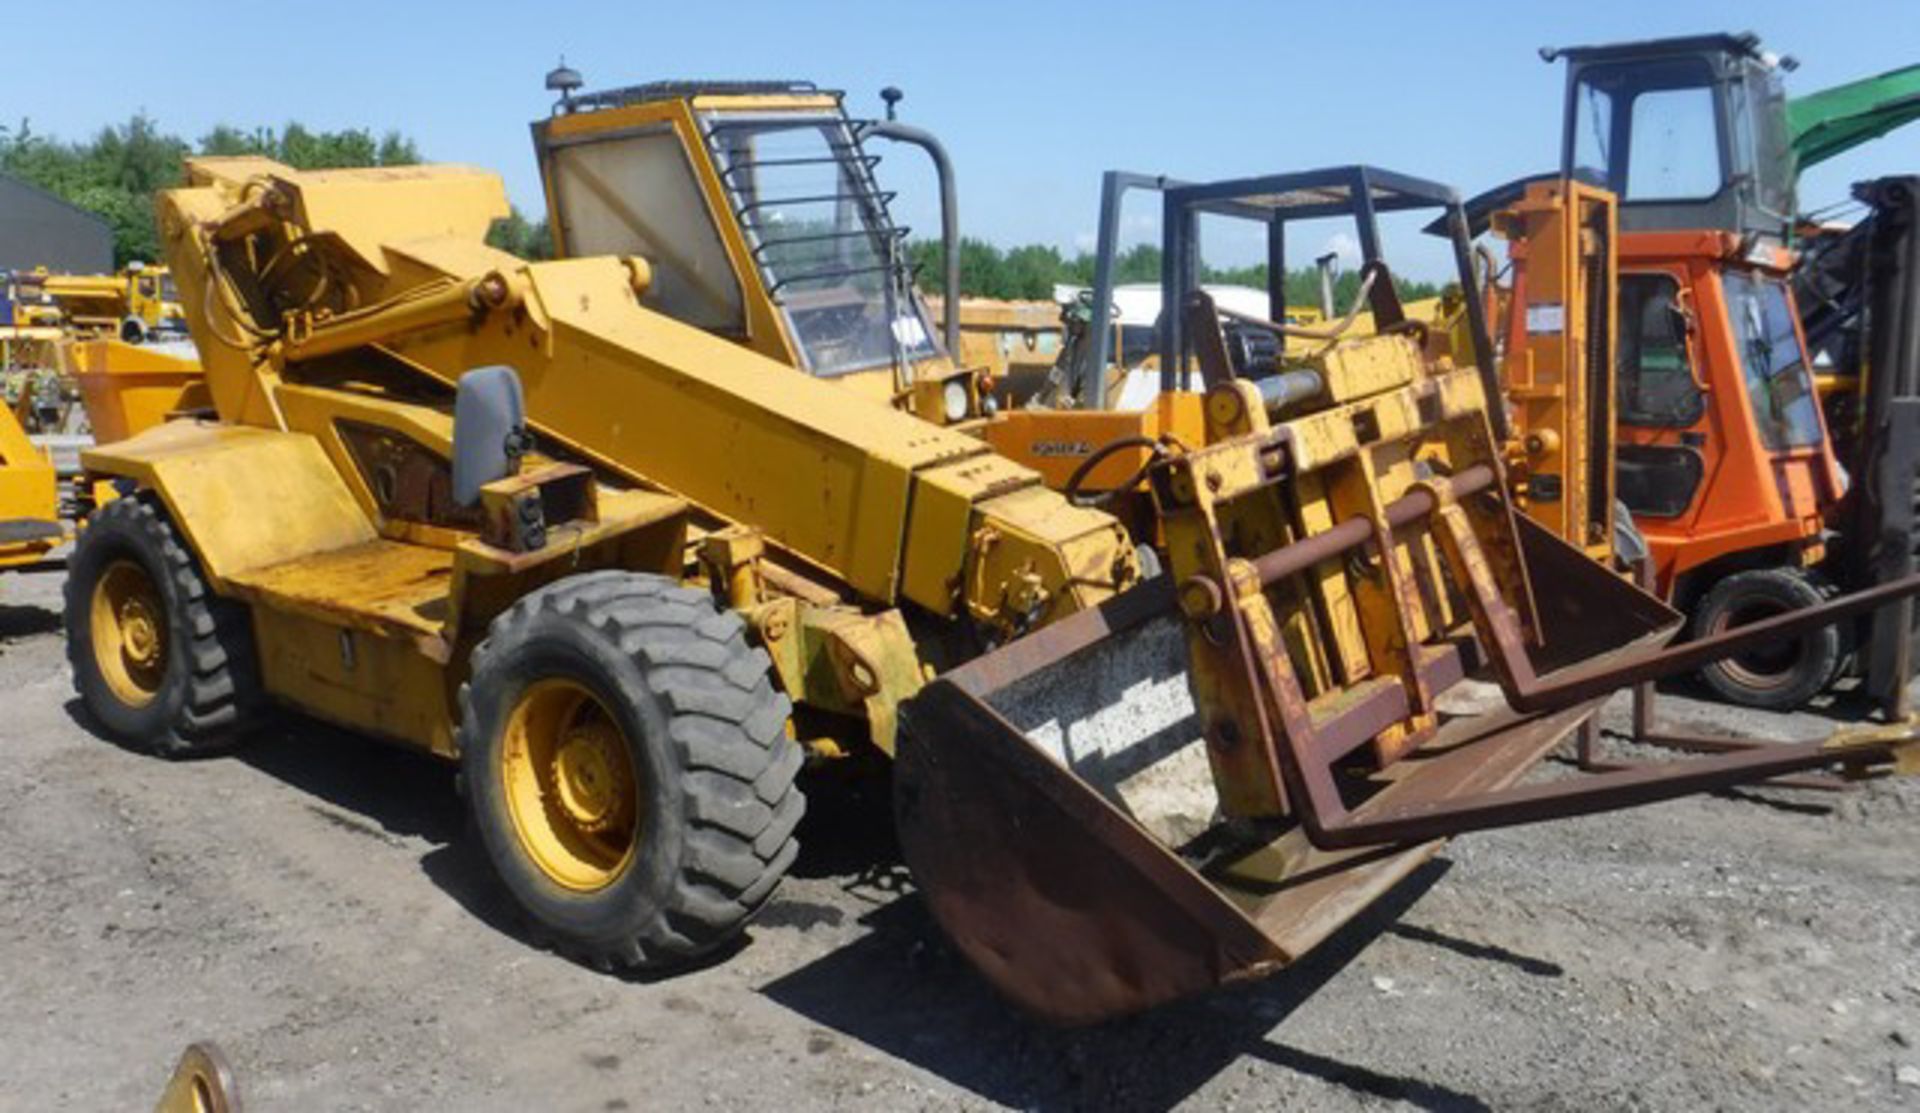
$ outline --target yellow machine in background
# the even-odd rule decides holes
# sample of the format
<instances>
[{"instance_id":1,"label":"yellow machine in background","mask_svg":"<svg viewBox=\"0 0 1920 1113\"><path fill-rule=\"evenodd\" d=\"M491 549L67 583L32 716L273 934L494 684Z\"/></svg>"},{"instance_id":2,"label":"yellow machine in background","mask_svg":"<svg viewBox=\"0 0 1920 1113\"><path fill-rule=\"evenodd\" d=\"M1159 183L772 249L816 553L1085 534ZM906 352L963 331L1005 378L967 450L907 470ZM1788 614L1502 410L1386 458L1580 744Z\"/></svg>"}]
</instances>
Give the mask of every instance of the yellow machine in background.
<instances>
[{"instance_id":1,"label":"yellow machine in background","mask_svg":"<svg viewBox=\"0 0 1920 1113\"><path fill-rule=\"evenodd\" d=\"M961 297L957 303L960 346L955 355L960 367L984 369L989 383L988 392L1001 409L1019 404L1039 390L1059 357L1062 345L1062 306L1052 301L1005 300L980 297ZM932 316L943 317L946 299L935 295L925 300Z\"/></svg>"},{"instance_id":2,"label":"yellow machine in background","mask_svg":"<svg viewBox=\"0 0 1920 1113\"><path fill-rule=\"evenodd\" d=\"M89 430L97 441L116 441L160 424L168 418L205 410L210 406L198 363L144 346L129 345L117 340L73 341L63 337L54 344L53 367L21 373L17 381L18 398L12 407L0 407L0 567L39 563L72 535L73 524L61 511L61 476L49 451L34 442L73 428ZM82 517L115 495L110 483L83 483L73 493L72 515Z\"/></svg>"},{"instance_id":3,"label":"yellow machine in background","mask_svg":"<svg viewBox=\"0 0 1920 1113\"><path fill-rule=\"evenodd\" d=\"M55 361L54 350L64 335L57 306L44 301L39 294L35 276L0 271L0 371L14 371L52 367Z\"/></svg>"},{"instance_id":4,"label":"yellow machine in background","mask_svg":"<svg viewBox=\"0 0 1920 1113\"><path fill-rule=\"evenodd\" d=\"M184 334L185 326L179 295L167 268L135 265L112 275L60 275L39 273L18 276L29 289L36 287L58 308L60 325L73 335L82 338L111 337L130 343L141 343L160 333Z\"/></svg>"},{"instance_id":5,"label":"yellow machine in background","mask_svg":"<svg viewBox=\"0 0 1920 1113\"><path fill-rule=\"evenodd\" d=\"M1103 176L1093 285L1063 312L1064 339L1043 388L996 415L982 433L998 451L1039 471L1057 488L1107 508L1143 537L1159 536L1145 480L1156 452L1167 445L1196 445L1207 435L1202 403L1205 391L1234 377L1263 382L1277 413L1299 412L1328 401L1324 383L1290 371L1309 366L1347 342L1386 332L1425 337L1440 318L1439 298L1402 303L1383 259L1375 215L1357 206L1372 168L1358 167L1221 182L1193 183L1158 175L1111 171ZM1154 194L1155 206L1192 206L1194 213L1249 222L1271 238L1267 289L1205 284L1197 225L1162 224L1162 258L1183 261L1175 286L1161 289L1115 284L1123 244L1119 214L1124 197L1135 190ZM1320 308L1285 303L1285 229L1297 221L1353 218L1363 256L1363 282L1350 305ZM1252 201L1212 204L1205 197L1244 189ZM1322 257L1323 297L1332 299L1331 257ZM1412 202L1427 207L1444 204L1444 195L1430 190ZM1491 349L1485 359L1462 358L1461 365L1490 367Z\"/></svg>"},{"instance_id":6,"label":"yellow machine in background","mask_svg":"<svg viewBox=\"0 0 1920 1113\"><path fill-rule=\"evenodd\" d=\"M117 340L83 340L60 346L60 373L77 386L96 442L119 441L176 415L212 409L198 362L147 346L133 346Z\"/></svg>"},{"instance_id":7,"label":"yellow machine in background","mask_svg":"<svg viewBox=\"0 0 1920 1113\"><path fill-rule=\"evenodd\" d=\"M58 482L53 464L30 440L12 411L0 405L0 568L37 563L66 539L66 531L59 519Z\"/></svg>"}]
</instances>

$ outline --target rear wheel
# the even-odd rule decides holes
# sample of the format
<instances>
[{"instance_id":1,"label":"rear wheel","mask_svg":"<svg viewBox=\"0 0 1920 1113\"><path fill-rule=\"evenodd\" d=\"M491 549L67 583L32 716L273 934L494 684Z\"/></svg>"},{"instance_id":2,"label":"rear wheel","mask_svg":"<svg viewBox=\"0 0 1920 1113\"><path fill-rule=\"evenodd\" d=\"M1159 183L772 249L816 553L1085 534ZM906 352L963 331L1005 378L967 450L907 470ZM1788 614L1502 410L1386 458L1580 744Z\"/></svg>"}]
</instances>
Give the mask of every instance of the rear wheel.
<instances>
[{"instance_id":1,"label":"rear wheel","mask_svg":"<svg viewBox=\"0 0 1920 1113\"><path fill-rule=\"evenodd\" d=\"M68 654L76 690L91 715L116 737L163 756L182 757L217 752L234 743L260 701L249 618L241 605L213 596L199 567L164 514L142 496L112 500L90 518L68 562L65 609Z\"/></svg>"},{"instance_id":2,"label":"rear wheel","mask_svg":"<svg viewBox=\"0 0 1920 1113\"><path fill-rule=\"evenodd\" d=\"M1736 656L1708 665L1699 674L1704 683L1723 699L1746 706L1772 710L1789 710L1800 706L1828 685L1842 663L1841 632L1831 626L1792 637L1770 640ZM1822 603L1826 595L1810 575L1797 568L1768 568L1735 573L1720 580L1698 603L1693 620L1695 638L1721 633L1746 624Z\"/></svg>"},{"instance_id":3,"label":"rear wheel","mask_svg":"<svg viewBox=\"0 0 1920 1113\"><path fill-rule=\"evenodd\" d=\"M596 966L670 966L710 953L734 939L775 888L798 852L794 832L805 806L795 781L804 755L785 732L790 703L773 689L766 653L748 645L739 616L716 608L710 596L657 576L606 571L571 577L531 593L495 621L473 656L471 679L461 692L461 775L478 835L500 879L542 939Z\"/></svg>"}]
</instances>

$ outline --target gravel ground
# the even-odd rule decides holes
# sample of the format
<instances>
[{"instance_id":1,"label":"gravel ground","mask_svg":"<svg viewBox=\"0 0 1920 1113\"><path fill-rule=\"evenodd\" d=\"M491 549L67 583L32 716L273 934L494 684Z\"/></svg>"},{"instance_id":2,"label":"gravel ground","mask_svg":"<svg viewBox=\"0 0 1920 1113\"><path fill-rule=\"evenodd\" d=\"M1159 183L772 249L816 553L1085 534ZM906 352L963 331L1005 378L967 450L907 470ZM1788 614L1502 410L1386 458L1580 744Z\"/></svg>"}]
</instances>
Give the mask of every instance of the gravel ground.
<instances>
[{"instance_id":1,"label":"gravel ground","mask_svg":"<svg viewBox=\"0 0 1920 1113\"><path fill-rule=\"evenodd\" d=\"M639 1109L687 1107L1044 1108L1920 1108L1920 785L1885 780L1841 796L1771 791L1689 799L1632 812L1466 837L1312 957L1279 977L1085 1031L1055 1032L1008 1010L943 942L903 872L886 823L884 785L853 777L814 782L800 865L739 951L709 968L660 981L599 975L528 947L515 932L463 830L449 770L418 757L291 717L230 758L169 765L103 743L78 719L61 650L58 571L0 577L0 887L0 1108L146 1109L187 1040L212 1037L228 1052L251 1109ZM1784 739L1823 729L1818 715L1749 716L1670 699L1671 713Z\"/></svg>"}]
</instances>

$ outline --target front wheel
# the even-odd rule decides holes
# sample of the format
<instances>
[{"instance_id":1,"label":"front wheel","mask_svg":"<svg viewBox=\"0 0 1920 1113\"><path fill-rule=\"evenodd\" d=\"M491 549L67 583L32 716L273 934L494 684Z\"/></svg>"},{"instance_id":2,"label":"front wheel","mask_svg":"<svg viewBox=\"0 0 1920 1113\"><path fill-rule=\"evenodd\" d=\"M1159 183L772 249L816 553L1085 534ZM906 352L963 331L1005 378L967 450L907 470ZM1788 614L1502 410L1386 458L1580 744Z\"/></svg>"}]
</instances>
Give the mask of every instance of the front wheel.
<instances>
[{"instance_id":1,"label":"front wheel","mask_svg":"<svg viewBox=\"0 0 1920 1113\"><path fill-rule=\"evenodd\" d=\"M1700 679L1721 698L1743 706L1780 711L1795 709L1829 685L1842 661L1841 634L1835 626L1829 626L1792 637L1773 639L1701 669ZM1768 568L1740 572L1724 577L1701 599L1693 618L1695 638L1721 633L1752 622L1824 603L1826 595L1809 574L1797 568Z\"/></svg>"},{"instance_id":2,"label":"front wheel","mask_svg":"<svg viewBox=\"0 0 1920 1113\"><path fill-rule=\"evenodd\" d=\"M657 576L604 571L571 577L531 593L495 620L472 659L471 679L461 692L461 770L472 818L498 876L539 937L594 966L670 967L716 950L735 938L771 893L798 853L794 832L805 807L796 779L804 754L786 734L789 701L773 689L765 651L748 646L740 617L716 608L710 596Z\"/></svg>"},{"instance_id":3,"label":"front wheel","mask_svg":"<svg viewBox=\"0 0 1920 1113\"><path fill-rule=\"evenodd\" d=\"M193 555L163 511L144 495L113 500L90 517L68 562L64 609L68 655L76 691L90 714L113 735L144 750L166 757L191 757L220 751L237 742L262 701L249 616L242 605L214 595Z\"/></svg>"}]
</instances>

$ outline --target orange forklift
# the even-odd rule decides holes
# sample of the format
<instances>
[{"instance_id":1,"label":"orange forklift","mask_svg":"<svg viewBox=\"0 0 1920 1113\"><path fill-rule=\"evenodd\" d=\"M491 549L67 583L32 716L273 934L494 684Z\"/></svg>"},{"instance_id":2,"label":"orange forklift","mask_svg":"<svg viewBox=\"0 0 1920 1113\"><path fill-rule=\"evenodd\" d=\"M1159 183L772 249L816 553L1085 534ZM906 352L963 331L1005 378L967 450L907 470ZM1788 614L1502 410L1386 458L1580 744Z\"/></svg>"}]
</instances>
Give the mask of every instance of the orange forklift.
<instances>
[{"instance_id":1,"label":"orange forklift","mask_svg":"<svg viewBox=\"0 0 1920 1113\"><path fill-rule=\"evenodd\" d=\"M1588 358L1589 372L1604 380L1584 395L1594 412L1586 459L1605 460L1604 438L1613 437L1611 488L1644 546L1650 587L1689 616L1695 638L1817 602L1833 593L1827 572L1829 519L1847 492L1847 476L1837 459L1815 393L1787 280L1790 261L1786 250L1711 230L1620 231L1610 247L1589 229L1590 252L1614 256L1617 332L1611 361L1597 350ZM1728 701L1775 710L1799 706L1835 679L1852 644L1847 632L1830 626L1702 669L1701 680ZM1516 357L1562 329L1560 295L1533 291L1526 247L1516 241L1501 331L1506 371L1530 456L1543 453L1524 414L1527 405ZM1481 195L1468 206L1483 221L1497 211L1526 213L1549 183L1539 180ZM1520 461L1527 502L1555 502L1568 481L1553 465ZM1604 343L1605 330L1591 328L1592 343Z\"/></svg>"},{"instance_id":2,"label":"orange forklift","mask_svg":"<svg viewBox=\"0 0 1920 1113\"><path fill-rule=\"evenodd\" d=\"M1561 172L1495 189L1467 204L1476 232L1538 183L1555 180L1600 186L1617 196L1617 234L1593 248L1616 259L1617 338L1611 360L1597 357L1592 373L1611 373L1615 387L1594 399L1613 419L1593 422L1593 437L1614 436L1614 491L1645 543L1653 587L1689 617L1694 638L1818 603L1841 588L1869 587L1846 552L1849 538L1835 529L1849 503L1849 481L1823 416L1792 285L1795 160L1781 75L1795 64L1765 51L1753 35L1712 35L1543 51L1544 60L1568 62ZM1770 709L1797 708L1843 673L1871 620L1806 632L1704 668L1700 680L1730 702ZM1551 306L1527 303L1523 265L1516 265L1504 330L1504 352L1523 352L1531 333L1559 328ZM1911 667L1873 678L1870 693L1891 712L1905 686Z\"/></svg>"},{"instance_id":3,"label":"orange forklift","mask_svg":"<svg viewBox=\"0 0 1920 1113\"><path fill-rule=\"evenodd\" d=\"M1784 249L1758 244L1742 252L1738 237L1726 231L1631 232L1621 237L1616 412L1616 488L1647 542L1656 586L1692 617L1696 637L1821 601L1832 592L1825 567L1827 519L1846 494L1847 481L1834 452L1812 384L1805 346L1787 284L1790 261ZM1794 708L1828 685L1841 668L1848 645L1841 628L1829 627L1711 666L1701 679L1728 700L1761 707Z\"/></svg>"}]
</instances>

